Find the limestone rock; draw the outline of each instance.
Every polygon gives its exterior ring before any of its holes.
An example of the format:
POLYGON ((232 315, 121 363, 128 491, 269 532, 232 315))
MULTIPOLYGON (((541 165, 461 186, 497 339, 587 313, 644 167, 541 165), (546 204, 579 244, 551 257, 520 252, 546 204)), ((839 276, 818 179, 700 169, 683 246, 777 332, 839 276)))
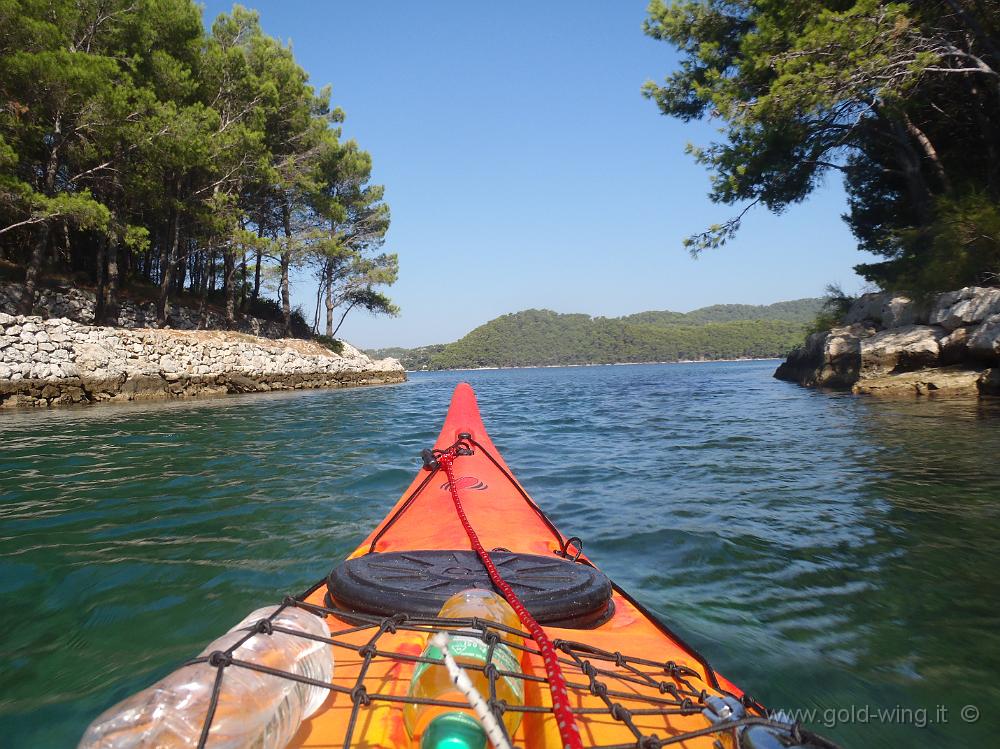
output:
POLYGON ((966 287, 959 290, 945 293, 939 296, 929 316, 929 324, 939 325, 950 331, 960 327, 976 324, 995 314, 1000 313, 1000 288, 966 287))
POLYGON ((115 397, 124 400, 152 400, 167 397, 168 393, 168 382, 161 376, 136 375, 127 378, 121 385, 119 390, 115 397))
POLYGON ((81 369, 95 371, 108 366, 111 361, 111 354, 107 349, 99 345, 92 343, 83 343, 74 347, 74 358, 77 364, 81 369))
POLYGON ((891 373, 916 370, 932 366, 938 363, 940 352, 940 341, 946 334, 942 328, 929 326, 910 325, 883 331, 860 342, 861 373, 862 377, 872 377, 891 373))
POLYGON ((995 367, 990 369, 983 371, 977 383, 981 394, 986 395, 1000 396, 1000 367, 995 367))
POLYGON ((372 360, 372 368, 377 371, 393 371, 403 369, 401 362, 397 358, 389 357, 377 360, 372 360))
POLYGON ((885 292, 862 294, 852 305, 844 317, 843 324, 848 325, 860 323, 867 323, 881 329, 926 323, 926 311, 921 309, 921 305, 907 296, 885 292))
POLYGON ((339 355, 316 342, 296 339, 271 340, 234 332, 209 331, 131 330, 81 325, 65 318, 44 320, 36 317, 10 317, 15 323, 0 327, 0 403, 6 407, 48 405, 109 400, 140 400, 309 387, 336 387, 404 381, 406 375, 396 360, 374 361, 347 343, 339 355))
POLYGON ((908 297, 896 295, 890 298, 885 302, 880 312, 880 319, 882 327, 886 329, 911 325, 927 321, 920 313, 919 304, 908 297))
POLYGON ((852 305, 844 317, 843 322, 846 326, 864 322, 875 323, 881 323, 883 310, 892 298, 890 294, 882 292, 862 294, 852 305))
POLYGON ((984 360, 1000 362, 1000 311, 985 319, 969 336, 967 345, 970 355, 984 360))
POLYGON ((979 382, 982 375, 981 371, 967 369, 959 366, 893 374, 863 379, 853 386, 852 391, 856 393, 881 396, 923 396, 958 395, 977 396, 980 391, 979 382))
POLYGON ((862 323, 835 328, 827 332, 814 333, 808 337, 804 346, 794 350, 774 374, 775 378, 796 382, 803 385, 833 388, 849 388, 858 380, 861 364, 861 341, 875 334, 875 328, 862 323))
POLYGON ((971 332, 975 328, 959 327, 940 340, 940 364, 945 365, 954 364, 963 361, 966 357, 968 353, 968 340, 971 332))
POLYGON ((879 293, 861 295, 845 316, 846 326, 809 336, 804 346, 792 352, 774 375, 805 385, 850 388, 856 393, 879 395, 1000 395, 1000 366, 987 367, 1000 364, 1000 288, 967 287, 938 295, 927 314, 922 304, 905 296, 879 293))
POLYGON ((250 378, 238 373, 232 373, 226 376, 226 382, 228 391, 238 393, 249 392, 253 392, 260 389, 258 382, 250 378))
POLYGON ((33 396, 17 393, 19 394, 14 394, 0 401, 0 408, 15 408, 34 407, 36 404, 36 400, 33 396))

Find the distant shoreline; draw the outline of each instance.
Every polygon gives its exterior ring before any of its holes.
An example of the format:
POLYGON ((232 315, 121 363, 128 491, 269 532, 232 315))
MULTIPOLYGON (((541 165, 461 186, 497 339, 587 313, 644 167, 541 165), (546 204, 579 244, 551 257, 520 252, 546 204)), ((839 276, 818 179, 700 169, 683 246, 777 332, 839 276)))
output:
POLYGON ((425 369, 406 369, 406 373, 464 371, 482 371, 516 369, 527 369, 585 367, 655 365, 678 364, 701 364, 725 362, 762 361, 783 361, 783 357, 747 357, 743 358, 683 360, 661 361, 625 362, 574 364, 530 365, 506 366, 489 366, 465 368, 425 369))
POLYGON ((516 368, 540 366, 575 366, 672 363, 707 360, 713 361, 779 358, 802 343, 824 300, 817 298, 806 298, 767 305, 714 305, 683 313, 651 310, 617 318, 593 317, 584 313, 564 314, 545 309, 529 309, 501 315, 471 330, 457 341, 409 347, 395 346, 367 349, 372 358, 395 358, 409 371, 448 369, 477 369, 487 362, 491 367, 506 362, 521 362, 516 368))

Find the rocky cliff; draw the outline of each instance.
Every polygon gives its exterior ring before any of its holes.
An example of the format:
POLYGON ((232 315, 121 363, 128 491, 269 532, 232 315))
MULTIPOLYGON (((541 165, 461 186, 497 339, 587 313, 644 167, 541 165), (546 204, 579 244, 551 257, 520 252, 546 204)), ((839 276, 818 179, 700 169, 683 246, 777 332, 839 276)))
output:
POLYGON ((161 399, 259 391, 393 383, 405 380, 403 369, 395 359, 374 361, 345 342, 338 354, 317 342, 294 339, 273 340, 230 331, 190 331, 110 328, 82 325, 68 319, 16 316, 0 313, 0 408, 57 405, 106 401, 161 399))
POLYGON ((967 287, 957 291, 947 292, 923 304, 904 296, 879 293, 862 295, 852 306, 839 327, 810 335, 803 346, 792 351, 775 373, 775 377, 808 386, 842 389, 878 395, 913 394, 919 395, 958 394, 1000 395, 1000 288, 967 287))

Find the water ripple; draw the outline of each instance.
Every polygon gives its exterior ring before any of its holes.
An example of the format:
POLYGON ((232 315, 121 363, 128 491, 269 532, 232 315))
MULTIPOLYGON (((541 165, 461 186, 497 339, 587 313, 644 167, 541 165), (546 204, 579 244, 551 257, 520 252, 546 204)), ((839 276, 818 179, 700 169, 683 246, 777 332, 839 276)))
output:
POLYGON ((929 729, 893 724, 838 726, 829 733, 856 746, 990 745, 999 726, 1000 618, 996 539, 1000 536, 1000 408, 985 402, 889 403, 811 392, 773 381, 769 362, 419 374, 399 387, 261 395, 183 403, 139 404, 0 416, 0 625, 0 732, 15 746, 71 746, 96 712, 176 665, 251 609, 319 579, 381 519, 419 467, 419 451, 433 440, 452 387, 461 378, 473 382, 493 437, 525 485, 565 532, 583 537, 591 557, 757 697, 774 707, 920 706, 978 704, 984 717, 977 725, 929 729))

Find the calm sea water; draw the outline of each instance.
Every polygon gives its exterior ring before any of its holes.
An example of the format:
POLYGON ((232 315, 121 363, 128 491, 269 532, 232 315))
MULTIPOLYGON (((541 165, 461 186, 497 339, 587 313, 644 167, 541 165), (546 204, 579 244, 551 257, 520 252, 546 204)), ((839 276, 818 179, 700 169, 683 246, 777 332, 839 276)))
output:
POLYGON ((251 610, 319 579, 381 519, 418 469, 420 449, 433 443, 454 385, 464 377, 477 388, 485 420, 497 445, 533 496, 568 534, 582 536, 593 560, 707 654, 717 667, 770 707, 817 710, 812 727, 850 746, 996 746, 1000 720, 1000 403, 886 402, 817 393, 772 380, 773 362, 755 362, 417 374, 400 386, 0 415, 0 746, 72 747, 92 716, 163 674, 251 610))

